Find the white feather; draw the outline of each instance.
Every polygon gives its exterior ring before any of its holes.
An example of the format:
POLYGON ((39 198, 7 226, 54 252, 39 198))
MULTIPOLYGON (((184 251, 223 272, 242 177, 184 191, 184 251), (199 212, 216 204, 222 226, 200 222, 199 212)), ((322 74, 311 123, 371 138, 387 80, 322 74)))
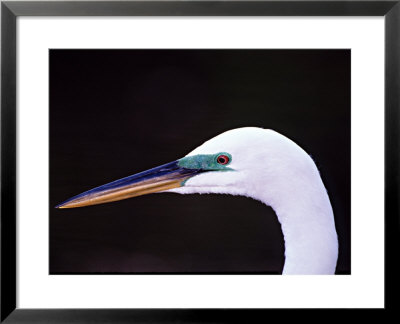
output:
POLYGON ((282 228, 285 242, 285 262, 283 274, 334 274, 338 255, 338 244, 333 213, 327 192, 324 186, 317 168, 310 156, 300 147, 289 139, 275 131, 252 127, 247 127, 228 131, 209 140, 191 152, 187 156, 199 154, 213 154, 226 151, 232 155, 232 160, 229 166, 233 171, 203 173, 190 178, 183 187, 169 190, 180 194, 207 193, 214 193, 246 196, 260 201, 272 207, 276 213, 282 228))

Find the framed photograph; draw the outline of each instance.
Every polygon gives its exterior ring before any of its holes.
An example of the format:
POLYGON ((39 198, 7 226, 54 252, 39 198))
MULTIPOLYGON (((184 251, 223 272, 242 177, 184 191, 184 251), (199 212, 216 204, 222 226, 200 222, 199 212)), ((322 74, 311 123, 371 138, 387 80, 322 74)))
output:
POLYGON ((255 1, 215 1, 35 2, 3 1, 2 6, 1 88, 2 186, 1 211, 1 322, 154 322, 247 321, 253 316, 268 316, 270 309, 390 309, 395 277, 390 257, 398 241, 399 18, 400 6, 397 1, 255 1))

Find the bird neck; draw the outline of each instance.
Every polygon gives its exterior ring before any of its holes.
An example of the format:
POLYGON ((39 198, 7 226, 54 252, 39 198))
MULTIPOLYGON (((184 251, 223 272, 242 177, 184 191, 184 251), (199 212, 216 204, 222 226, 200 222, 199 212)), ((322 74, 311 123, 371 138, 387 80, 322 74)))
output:
POLYGON ((283 187, 278 185, 273 186, 273 191, 268 192, 268 187, 264 192, 264 196, 260 200, 273 208, 276 213, 281 226, 284 238, 285 250, 285 264, 283 270, 283 274, 334 274, 338 255, 338 244, 333 213, 329 198, 318 172, 314 172, 306 177, 298 177, 290 181, 285 182, 283 187))
POLYGON ((338 244, 336 231, 330 204, 328 207, 330 211, 323 210, 315 206, 310 201, 307 208, 305 203, 302 207, 308 211, 304 213, 300 210, 295 210, 287 208, 277 208, 276 212, 282 229, 285 243, 285 262, 283 274, 334 274, 336 266, 338 251, 338 244))

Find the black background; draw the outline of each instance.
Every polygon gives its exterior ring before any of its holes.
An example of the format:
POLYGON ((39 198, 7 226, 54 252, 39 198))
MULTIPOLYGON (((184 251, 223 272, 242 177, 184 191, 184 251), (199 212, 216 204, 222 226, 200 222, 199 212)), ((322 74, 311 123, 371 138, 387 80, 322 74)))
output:
POLYGON ((102 205, 73 209, 54 209, 56 205, 70 197, 97 186, 182 157, 205 141, 229 129, 246 126, 255 126, 273 129, 294 140, 314 158, 332 202, 339 241, 338 274, 350 274, 350 50, 50 50, 50 273, 281 273, 284 262, 283 237, 274 210, 248 198, 223 195, 195 195, 155 194, 102 205))

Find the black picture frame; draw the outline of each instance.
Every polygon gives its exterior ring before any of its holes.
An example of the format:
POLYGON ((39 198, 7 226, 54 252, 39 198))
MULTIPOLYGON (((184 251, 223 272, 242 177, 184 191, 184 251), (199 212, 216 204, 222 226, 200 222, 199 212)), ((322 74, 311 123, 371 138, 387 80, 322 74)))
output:
MULTIPOLYGON (((16 192, 17 188, 16 177, 16 44, 17 39, 16 20, 18 16, 384 16, 385 22, 385 306, 384 311, 395 309, 394 292, 398 276, 396 267, 389 266, 394 260, 399 242, 399 176, 400 68, 400 1, 326 1, 322 0, 308 1, 278 1, 270 0, 248 1, 166 1, 1 1, 1 8, 1 297, 1 322, 10 323, 87 323, 100 322, 105 323, 160 322, 252 322, 253 317, 268 319, 275 310, 259 309, 248 310, 240 309, 231 310, 223 309, 86 309, 16 309, 16 192)), ((301 316, 309 316, 309 312, 296 310, 301 316)), ((378 310, 380 317, 383 310, 378 310)))

